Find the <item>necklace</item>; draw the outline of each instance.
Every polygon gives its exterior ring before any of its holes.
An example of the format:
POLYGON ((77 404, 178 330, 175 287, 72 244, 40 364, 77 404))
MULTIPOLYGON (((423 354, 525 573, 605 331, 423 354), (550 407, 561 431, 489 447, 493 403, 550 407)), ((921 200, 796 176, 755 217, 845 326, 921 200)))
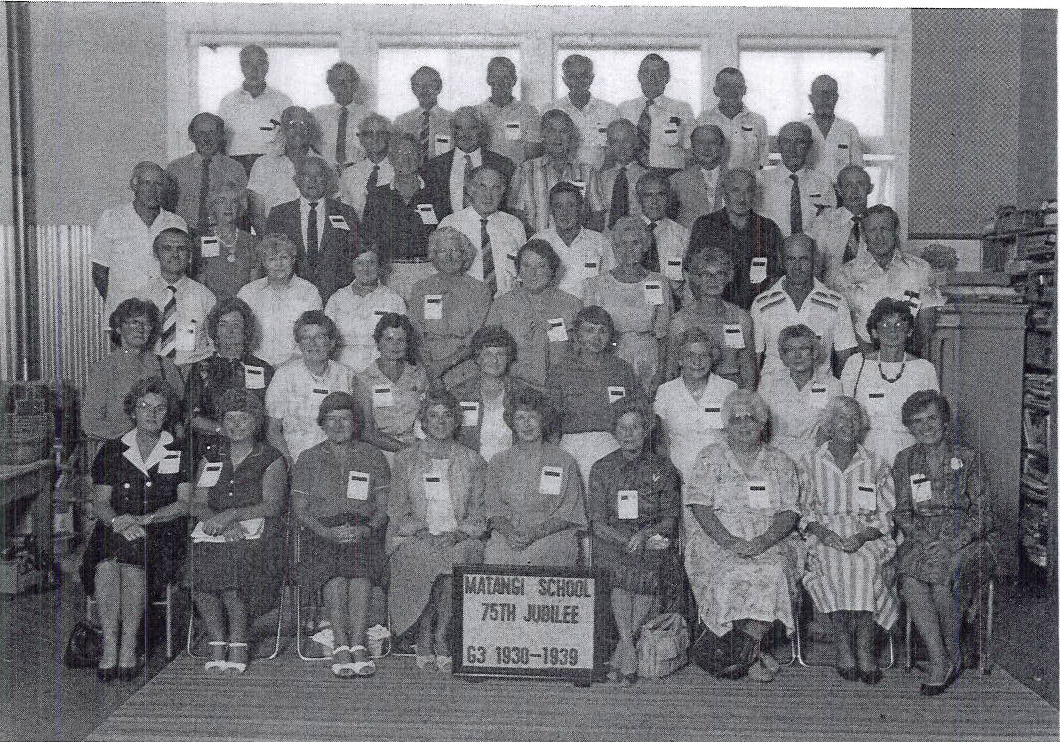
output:
POLYGON ((882 366, 882 360, 878 359, 878 368, 881 378, 888 383, 896 383, 902 376, 906 367, 906 357, 904 351, 903 354, 901 364, 897 374, 894 378, 889 378, 885 373, 882 366))

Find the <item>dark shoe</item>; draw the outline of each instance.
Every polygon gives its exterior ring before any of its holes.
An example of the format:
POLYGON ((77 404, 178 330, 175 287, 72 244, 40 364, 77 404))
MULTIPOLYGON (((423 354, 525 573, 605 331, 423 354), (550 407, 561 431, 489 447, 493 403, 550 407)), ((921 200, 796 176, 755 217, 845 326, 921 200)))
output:
POLYGON ((97 678, 100 682, 109 683, 117 677, 118 673, 118 669, 115 665, 108 668, 101 667, 97 668, 97 678))
POLYGON ((857 667, 838 667, 837 665, 836 670, 837 674, 843 679, 849 681, 857 681, 859 678, 859 671, 857 667))
POLYGON ((875 669, 866 671, 860 671, 859 674, 862 682, 868 685, 876 685, 880 683, 884 674, 882 670, 876 667, 875 669))
POLYGON ((131 682, 138 678, 142 673, 144 669, 144 663, 140 662, 136 667, 117 667, 117 679, 123 682, 131 682))
POLYGON ((923 683, 920 687, 920 694, 926 696, 936 696, 942 693, 946 690, 956 681, 958 674, 958 669, 955 667, 951 667, 946 679, 941 685, 923 683))

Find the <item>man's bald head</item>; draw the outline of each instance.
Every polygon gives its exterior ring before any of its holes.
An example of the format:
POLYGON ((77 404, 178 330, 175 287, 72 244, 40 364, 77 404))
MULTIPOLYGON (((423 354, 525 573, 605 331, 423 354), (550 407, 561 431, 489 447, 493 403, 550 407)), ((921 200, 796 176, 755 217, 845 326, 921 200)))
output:
POLYGON ((801 122, 789 122, 782 126, 778 135, 777 141, 784 166, 793 173, 805 166, 807 154, 813 142, 813 137, 809 126, 801 122))
POLYGON ((786 277, 788 286, 809 286, 813 283, 816 248, 816 243, 812 238, 803 233, 795 233, 786 238, 783 244, 782 253, 786 277))
POLYGON ((267 52, 259 45, 252 44, 242 48, 239 55, 240 66, 244 79, 244 85, 254 86, 263 84, 269 70, 269 62, 267 52))
POLYGON ((724 172, 720 182, 725 201, 725 208, 731 215, 744 216, 750 213, 754 203, 757 184, 754 176, 750 171, 738 168, 724 172))
POLYGON ((821 75, 816 78, 811 85, 809 99, 813 107, 815 116, 827 118, 833 116, 838 97, 838 82, 829 75, 821 75))

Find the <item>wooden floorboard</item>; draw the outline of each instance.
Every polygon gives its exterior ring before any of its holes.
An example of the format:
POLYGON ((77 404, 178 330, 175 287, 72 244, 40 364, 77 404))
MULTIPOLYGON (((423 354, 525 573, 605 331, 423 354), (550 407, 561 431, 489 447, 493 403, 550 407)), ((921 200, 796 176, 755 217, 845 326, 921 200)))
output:
POLYGON ((921 675, 891 670, 876 688, 841 681, 830 668, 787 669, 771 684, 717 681, 692 666, 662 681, 643 681, 628 690, 598 684, 584 690, 558 682, 490 680, 473 684, 448 676, 417 671, 412 658, 396 657, 384 659, 374 679, 342 680, 331 677, 326 663, 305 663, 287 654, 273 662, 257 662, 241 677, 206 675, 198 662, 184 656, 177 659, 132 697, 90 735, 89 740, 218 740, 395 741, 407 742, 443 740, 545 742, 644 740, 842 741, 917 740, 1058 740, 1058 711, 999 669, 985 679, 970 673, 945 695, 929 699, 917 695, 921 675))

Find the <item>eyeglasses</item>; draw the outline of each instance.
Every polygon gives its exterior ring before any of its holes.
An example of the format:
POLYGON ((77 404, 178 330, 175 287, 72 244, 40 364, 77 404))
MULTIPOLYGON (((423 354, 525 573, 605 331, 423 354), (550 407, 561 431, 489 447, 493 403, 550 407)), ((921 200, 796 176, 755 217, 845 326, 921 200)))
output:
POLYGON ((143 401, 142 401, 137 404, 137 408, 141 410, 158 414, 165 413, 168 411, 168 404, 164 403, 156 405, 150 405, 143 401))
POLYGON ((307 343, 315 343, 319 345, 326 345, 332 342, 331 336, 325 333, 308 336, 303 335, 297 339, 299 344, 307 343))
POLYGON ((906 329, 909 327, 909 323, 905 320, 885 320, 877 322, 877 328, 890 330, 899 329, 906 329))
POLYGON ((122 322, 122 327, 126 327, 132 329, 150 329, 151 323, 145 319, 127 319, 122 322))

